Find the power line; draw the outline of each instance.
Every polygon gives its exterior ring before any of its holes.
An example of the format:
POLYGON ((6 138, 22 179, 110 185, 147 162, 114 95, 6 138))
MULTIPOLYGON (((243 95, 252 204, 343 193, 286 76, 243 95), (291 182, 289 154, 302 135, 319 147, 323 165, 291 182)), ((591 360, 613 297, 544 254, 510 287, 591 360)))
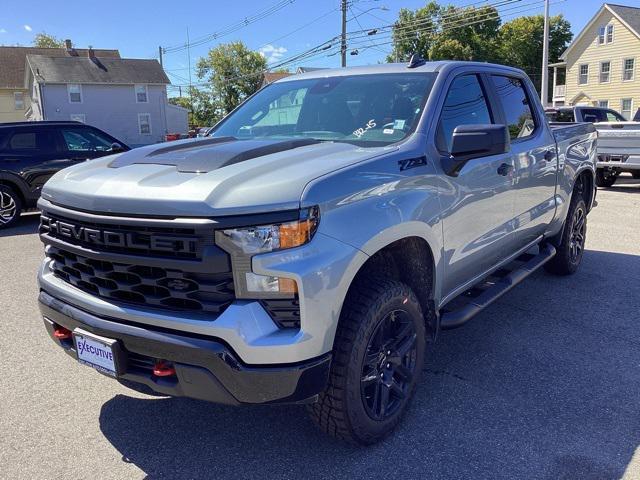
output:
POLYGON ((164 48, 163 53, 173 53, 197 46, 205 44, 217 39, 235 32, 252 24, 276 13, 297 0, 280 0, 279 2, 256 13, 245 17, 244 19, 228 25, 217 31, 206 35, 185 44, 178 45, 164 48))

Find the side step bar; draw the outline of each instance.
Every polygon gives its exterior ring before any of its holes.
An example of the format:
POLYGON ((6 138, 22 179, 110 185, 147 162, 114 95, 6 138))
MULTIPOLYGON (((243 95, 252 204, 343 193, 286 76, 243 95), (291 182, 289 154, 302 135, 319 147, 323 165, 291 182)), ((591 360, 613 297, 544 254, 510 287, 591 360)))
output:
POLYGON ((441 313, 440 328, 444 330, 454 329, 463 325, 474 316, 510 290, 554 257, 557 250, 550 244, 544 244, 537 255, 524 254, 516 260, 526 260, 520 266, 511 271, 499 270, 487 278, 484 283, 466 292, 459 297, 468 297, 468 302, 456 309, 449 311, 445 308, 441 313), (498 277, 498 280, 492 282, 490 279, 498 277), (474 290, 479 293, 473 296, 474 290))

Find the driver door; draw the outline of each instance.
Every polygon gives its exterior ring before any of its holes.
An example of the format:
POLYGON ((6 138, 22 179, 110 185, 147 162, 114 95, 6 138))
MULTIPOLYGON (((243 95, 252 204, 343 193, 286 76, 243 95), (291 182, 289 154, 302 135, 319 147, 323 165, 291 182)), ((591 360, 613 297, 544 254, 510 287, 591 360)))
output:
MULTIPOLYGON (((514 187, 515 183, 514 162, 510 152, 470 158, 456 175, 441 174, 446 186, 441 191, 440 197, 443 211, 443 231, 445 270, 443 289, 444 297, 462 288, 469 282, 515 252, 514 213, 514 187)), ((481 75, 463 74, 454 79, 450 85, 439 115, 436 144, 441 156, 445 158, 450 156, 453 131, 461 125, 482 125, 503 123, 495 120, 499 113, 491 109, 481 75)))

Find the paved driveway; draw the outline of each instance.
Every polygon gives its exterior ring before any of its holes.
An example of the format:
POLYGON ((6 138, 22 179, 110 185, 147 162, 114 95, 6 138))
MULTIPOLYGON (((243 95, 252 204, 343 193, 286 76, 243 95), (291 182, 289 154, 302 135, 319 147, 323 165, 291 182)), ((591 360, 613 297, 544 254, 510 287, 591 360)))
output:
POLYGON ((566 279, 538 273, 458 331, 445 332, 429 353, 424 377, 410 412, 393 437, 371 448, 351 448, 326 437, 315 429, 300 406, 231 408, 182 399, 154 398, 131 392, 88 368, 76 364, 49 341, 37 312, 35 273, 43 252, 35 233, 36 216, 25 216, 17 228, 0 233, 0 370, 0 478, 342 478, 501 479, 505 478, 586 479, 640 479, 640 185, 624 179, 618 187, 598 192, 599 205, 589 217, 588 247, 580 273, 566 279))

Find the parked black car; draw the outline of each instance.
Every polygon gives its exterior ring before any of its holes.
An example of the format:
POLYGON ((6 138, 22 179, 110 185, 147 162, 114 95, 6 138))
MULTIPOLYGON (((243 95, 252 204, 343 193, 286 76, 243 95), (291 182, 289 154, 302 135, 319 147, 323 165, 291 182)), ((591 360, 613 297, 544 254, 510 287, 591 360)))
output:
POLYGON ((79 122, 67 121, 45 121, 43 122, 21 122, 0 124, 0 229, 10 226, 16 221, 23 210, 35 207, 43 185, 53 174, 66 167, 95 158, 131 149, 122 142, 97 128, 79 122))

